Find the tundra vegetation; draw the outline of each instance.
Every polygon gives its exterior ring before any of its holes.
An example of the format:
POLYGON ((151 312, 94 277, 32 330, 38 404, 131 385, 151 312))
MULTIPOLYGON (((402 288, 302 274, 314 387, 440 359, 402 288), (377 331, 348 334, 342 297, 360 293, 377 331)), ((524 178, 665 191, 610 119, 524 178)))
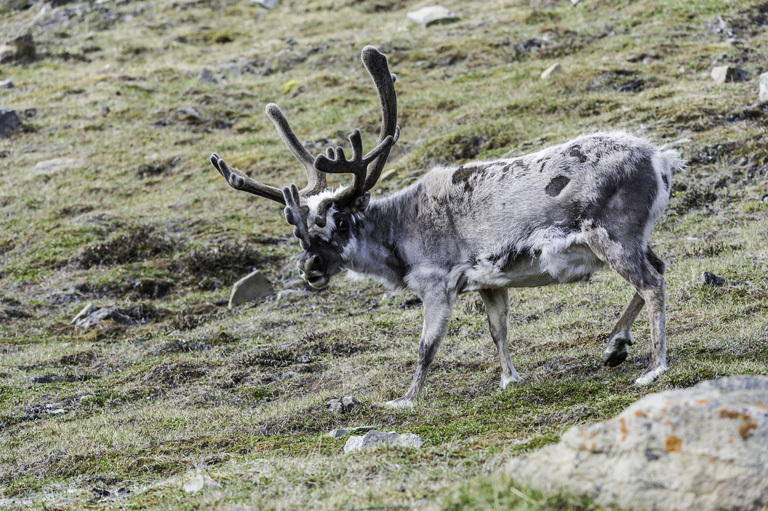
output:
POLYGON ((0 108, 16 109, 23 125, 0 143, 0 503, 4 508, 345 509, 379 506, 436 509, 593 509, 595 505, 574 495, 543 496, 493 472, 507 460, 555 441, 571 425, 609 418, 645 394, 730 374, 767 374, 768 334, 768 147, 765 143, 768 106, 758 101, 758 75, 768 70, 768 4, 764 0, 683 2, 671 0, 547 1, 441 2, 458 16, 455 22, 422 27, 405 18, 425 2, 332 0, 284 1, 271 11, 249 1, 66 2, 41 14, 40 2, 0 1, 0 35, 9 40, 30 31, 37 47, 33 61, 0 64, 0 81, 11 79, 16 87, 0 90, 0 108), (374 406, 397 397, 411 380, 421 322, 420 304, 410 295, 384 291, 378 284, 335 279, 329 287, 228 310, 225 303, 231 283, 257 267, 281 290, 297 277, 298 244, 276 204, 231 191, 206 159, 214 147, 234 166, 272 185, 303 181, 303 170, 285 149, 264 111, 264 104, 278 101, 307 148, 317 154, 360 126, 365 140, 376 139, 380 105, 359 62, 359 50, 372 43, 388 55, 396 80, 402 135, 373 194, 390 192, 416 180, 431 166, 525 154, 600 129, 623 129, 661 143, 676 142, 689 167, 673 176, 673 195, 650 240, 667 265, 668 371, 647 388, 632 385, 650 359, 647 315, 638 317, 628 359, 615 369, 601 366, 605 340, 633 293, 620 276, 606 270, 582 285, 510 290, 509 348, 522 382, 499 389, 500 370, 480 299, 463 294, 417 407, 405 411, 374 406), (343 440, 322 436, 330 429, 365 425, 419 435, 427 441, 421 450, 385 450, 344 455, 343 440), (69 322, 87 303, 119 307, 142 323, 131 326, 109 321, 81 330, 69 322), (745 81, 719 84, 709 77, 712 66, 734 64, 747 72, 745 81), (202 471, 222 486, 184 493, 182 483, 202 471), (328 411, 326 400, 352 395, 362 403, 345 415, 328 411), (34 165, 55 158, 80 160, 51 171, 34 165), (716 286, 701 284, 705 270, 725 279, 716 286), (543 81, 538 75, 557 61, 563 70, 543 81))

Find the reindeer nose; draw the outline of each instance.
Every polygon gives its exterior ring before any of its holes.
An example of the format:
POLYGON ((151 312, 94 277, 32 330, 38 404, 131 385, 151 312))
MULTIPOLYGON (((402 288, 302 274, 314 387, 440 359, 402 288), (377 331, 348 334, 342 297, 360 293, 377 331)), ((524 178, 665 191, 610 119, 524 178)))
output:
POLYGON ((299 263, 299 268, 306 273, 314 271, 320 266, 320 257, 316 254, 308 254, 303 257, 299 263))

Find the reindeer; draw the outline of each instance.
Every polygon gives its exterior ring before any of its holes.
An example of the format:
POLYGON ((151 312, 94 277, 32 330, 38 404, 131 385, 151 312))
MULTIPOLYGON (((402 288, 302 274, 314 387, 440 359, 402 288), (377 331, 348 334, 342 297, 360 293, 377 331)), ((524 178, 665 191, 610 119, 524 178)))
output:
POLYGON ((284 214, 304 252, 297 266, 301 275, 313 288, 325 287, 332 276, 345 269, 350 277, 368 276, 393 288, 408 288, 423 300, 423 324, 414 379, 405 395, 385 404, 392 407, 411 407, 419 397, 429 368, 448 329, 449 320, 459 294, 477 290, 485 306, 490 332, 499 354, 502 389, 521 379, 511 361, 507 344, 508 287, 532 287, 583 281, 606 265, 621 275, 637 292, 609 336, 603 358, 604 365, 615 367, 626 359, 633 340, 630 329, 645 304, 650 318, 651 363, 635 384, 649 384, 667 369, 665 341, 665 264, 648 246, 650 232, 669 200, 672 171, 683 166, 677 154, 623 132, 587 134, 568 142, 520 157, 434 169, 406 188, 377 200, 369 196, 399 135, 394 75, 390 74, 386 56, 370 45, 362 50, 362 61, 377 87, 383 118, 377 147, 364 155, 359 129, 348 136, 354 153, 348 161, 341 146, 314 157, 302 146, 277 105, 269 104, 265 110, 286 145, 306 170, 308 185, 300 191, 295 184, 280 189, 257 182, 229 166, 215 152, 209 159, 231 187, 285 204, 284 214), (325 182, 327 174, 352 174, 352 185, 329 191, 325 182))

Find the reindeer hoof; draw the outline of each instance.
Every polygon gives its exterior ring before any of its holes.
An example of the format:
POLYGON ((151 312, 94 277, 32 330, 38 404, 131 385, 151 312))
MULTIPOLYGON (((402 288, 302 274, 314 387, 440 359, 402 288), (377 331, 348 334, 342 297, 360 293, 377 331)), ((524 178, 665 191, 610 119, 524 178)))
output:
POLYGON ((407 408, 414 408, 414 401, 405 397, 401 397, 394 400, 389 401, 383 404, 384 407, 396 409, 407 408))
POLYGON ((667 370, 667 365, 662 365, 654 368, 650 368, 642 375, 635 381, 635 385, 639 386, 643 386, 647 385, 651 383, 663 373, 667 370))
POLYGON ((512 383, 516 383, 521 381, 521 377, 517 374, 513 374, 515 375, 508 376, 506 377, 502 375, 500 386, 502 389, 506 389, 508 385, 512 383))
POLYGON ((604 353, 603 360, 604 366, 615 367, 625 361, 628 355, 628 351, 627 347, 632 344, 632 339, 628 336, 626 337, 615 337, 609 340, 608 345, 604 353))

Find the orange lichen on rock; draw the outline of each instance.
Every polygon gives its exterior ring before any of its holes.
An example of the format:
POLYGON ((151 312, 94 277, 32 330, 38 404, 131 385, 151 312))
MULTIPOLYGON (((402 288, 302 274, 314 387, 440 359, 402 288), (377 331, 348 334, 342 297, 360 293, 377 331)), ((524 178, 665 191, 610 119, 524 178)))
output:
POLYGON ((703 405, 709 403, 709 399, 704 398, 697 401, 698 404, 703 405))
POLYGON ((724 408, 720 410, 720 417, 723 418, 727 418, 734 419, 739 418, 740 414, 740 413, 734 410, 729 410, 724 408))
POLYGON ((748 420, 746 423, 739 428, 739 433, 743 440, 746 440, 753 435, 752 429, 757 429, 758 426, 756 422, 748 420))
POLYGON ((667 452, 681 452, 682 448, 682 440, 678 437, 674 435, 671 435, 667 438, 665 447, 667 452))
POLYGON ((647 415, 646 413, 641 410, 638 410, 634 412, 637 417, 646 417, 647 415))
POLYGON ((622 416, 619 420, 621 421, 621 426, 620 430, 622 434, 622 439, 620 440, 625 441, 627 437, 629 431, 626 425, 625 420, 622 416))

